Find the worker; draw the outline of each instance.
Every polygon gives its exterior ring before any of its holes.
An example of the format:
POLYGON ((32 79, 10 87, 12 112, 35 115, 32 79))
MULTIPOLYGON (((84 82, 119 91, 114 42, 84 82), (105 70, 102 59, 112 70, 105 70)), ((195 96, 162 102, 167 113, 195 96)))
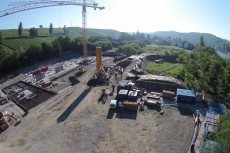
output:
POLYGON ((112 87, 112 94, 115 90, 115 85, 110 86, 112 87))
POLYGON ((143 111, 144 109, 144 100, 142 98, 139 103, 140 105, 140 111, 143 111))
POLYGON ((193 114, 193 117, 195 122, 195 126, 198 125, 199 125, 200 121, 200 114, 199 110, 195 110, 197 111, 193 114))
POLYGON ((106 85, 109 86, 109 76, 106 76, 106 85))

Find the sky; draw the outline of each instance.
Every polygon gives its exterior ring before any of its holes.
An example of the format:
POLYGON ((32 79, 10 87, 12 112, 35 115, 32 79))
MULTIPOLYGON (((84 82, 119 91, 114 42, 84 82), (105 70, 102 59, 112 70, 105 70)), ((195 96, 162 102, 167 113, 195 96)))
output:
MULTIPOLYGON (((230 0, 95 0, 98 4, 98 6, 104 6, 105 10, 95 10, 91 8, 87 8, 87 28, 112 29, 124 32, 135 32, 139 30, 139 32, 173 31, 184 32, 193 32, 210 33, 222 38, 230 40, 230 0)), ((51 22, 54 27, 62 27, 65 25, 68 27, 82 27, 82 6, 59 6, 55 7, 52 7, 36 9, 22 12, 10 15, 0 18, 0 29, 17 29, 20 21, 22 23, 24 28, 29 28, 33 27, 37 28, 41 25, 48 28, 51 22)), ((10 8, 8 4, 19 0, 0 0, 0 11, 10 8)))

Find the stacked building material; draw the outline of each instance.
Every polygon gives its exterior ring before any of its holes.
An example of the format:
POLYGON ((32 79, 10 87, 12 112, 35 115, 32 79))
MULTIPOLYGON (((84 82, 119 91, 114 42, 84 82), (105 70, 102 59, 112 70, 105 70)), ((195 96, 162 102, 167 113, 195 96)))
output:
POLYGON ((64 70, 64 68, 62 64, 61 66, 58 66, 55 68, 55 72, 58 73, 64 70))
POLYGON ((209 134, 208 133, 213 131, 214 130, 214 126, 216 126, 219 122, 219 116, 222 115, 226 115, 226 106, 220 103, 212 102, 209 103, 209 108, 207 114, 206 112, 205 125, 204 135, 205 137, 209 134))
POLYGON ((148 95, 147 97, 146 104, 149 105, 155 105, 159 104, 160 98, 160 96, 156 95, 148 95))
POLYGON ((138 110, 138 103, 135 101, 124 101, 123 104, 125 107, 126 108, 130 110, 138 110))
POLYGON ((145 88, 147 90, 161 92, 164 90, 166 90, 176 92, 177 88, 184 88, 184 84, 179 80, 175 78, 171 77, 162 76, 154 75, 140 75, 138 80, 135 81, 135 86, 139 88, 145 88))
POLYGON ((208 133, 213 131, 214 130, 214 126, 216 126, 219 122, 219 114, 216 114, 212 112, 207 112, 206 114, 205 123, 205 127, 204 136, 207 136, 208 133))
POLYGON ((40 74, 36 74, 35 77, 36 81, 39 81, 45 78, 45 73, 38 73, 40 74))
POLYGON ((151 95, 162 96, 162 93, 154 92, 150 92, 151 95))
POLYGON ((176 96, 175 92, 164 90, 163 89, 162 96, 162 97, 167 98, 171 98, 172 99, 176 97, 176 96))

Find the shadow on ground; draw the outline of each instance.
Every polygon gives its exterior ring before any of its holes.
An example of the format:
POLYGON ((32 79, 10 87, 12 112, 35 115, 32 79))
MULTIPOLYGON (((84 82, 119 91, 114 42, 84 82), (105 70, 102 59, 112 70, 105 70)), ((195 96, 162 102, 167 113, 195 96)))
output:
POLYGON ((107 115, 107 119, 112 119, 114 116, 115 114, 115 118, 124 119, 131 119, 136 120, 137 116, 137 111, 131 110, 126 110, 128 109, 124 110, 121 110, 109 109, 107 115))
POLYGON ((71 81, 71 86, 73 86, 79 83, 80 81, 79 82, 78 78, 71 76, 70 78, 69 76, 70 83, 71 81))
POLYGON ((131 119, 136 120, 137 116, 137 109, 136 111, 132 110, 123 110, 119 111, 120 110, 116 111, 116 115, 115 118, 124 119, 131 119))
POLYGON ((92 89, 93 88, 89 87, 85 89, 73 103, 59 116, 57 120, 58 123, 61 122, 65 121, 72 112, 80 103, 88 94, 92 89))
POLYGON ((187 116, 191 116, 193 113, 194 112, 190 109, 185 107, 186 106, 180 106, 179 104, 178 109, 181 115, 187 116))
POLYGON ((107 119, 112 119, 115 113, 115 109, 109 109, 107 115, 107 119))
POLYGON ((158 105, 149 105, 148 104, 147 109, 152 110, 159 112, 161 111, 161 107, 158 105))

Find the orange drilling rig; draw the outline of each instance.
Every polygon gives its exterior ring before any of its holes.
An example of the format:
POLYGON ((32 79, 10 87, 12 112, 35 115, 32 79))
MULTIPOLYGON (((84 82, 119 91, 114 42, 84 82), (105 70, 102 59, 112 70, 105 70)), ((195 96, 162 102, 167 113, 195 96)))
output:
POLYGON ((102 48, 100 47, 96 47, 96 72, 94 76, 88 81, 88 85, 91 86, 101 85, 108 84, 109 76, 105 71, 103 66, 102 63, 102 48))

